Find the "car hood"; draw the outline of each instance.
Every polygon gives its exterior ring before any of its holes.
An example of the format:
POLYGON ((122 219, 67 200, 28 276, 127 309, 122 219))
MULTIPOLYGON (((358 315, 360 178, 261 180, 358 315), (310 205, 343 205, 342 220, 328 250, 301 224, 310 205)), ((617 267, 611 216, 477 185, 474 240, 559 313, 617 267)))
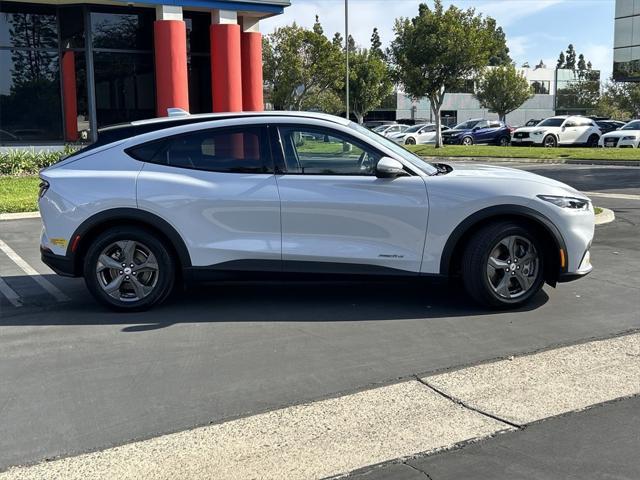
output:
POLYGON ((602 138, 615 138, 627 136, 640 136, 640 130, 616 130, 609 132, 602 135, 602 138))
POLYGON ((522 170, 506 167, 492 165, 469 163, 457 163, 448 165, 452 166, 452 171, 446 176, 461 177, 471 177, 476 178, 481 182, 484 180, 493 179, 517 182, 522 181, 532 182, 554 188, 559 188, 574 196, 587 199, 586 196, 574 188, 561 182, 546 177, 522 170))

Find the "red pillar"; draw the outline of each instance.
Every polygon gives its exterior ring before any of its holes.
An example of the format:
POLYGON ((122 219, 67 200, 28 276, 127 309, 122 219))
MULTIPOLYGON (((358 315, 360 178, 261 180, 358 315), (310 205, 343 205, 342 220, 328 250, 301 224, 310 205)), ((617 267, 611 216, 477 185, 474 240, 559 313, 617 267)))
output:
POLYGON ((62 72, 63 106, 65 123, 64 130, 65 134, 64 137, 66 141, 78 141, 77 114, 77 96, 76 83, 75 54, 72 50, 63 52, 61 68, 62 72))
POLYGON ((156 107, 158 116, 167 116, 167 108, 180 108, 189 112, 188 82, 186 38, 186 28, 183 20, 156 20, 154 24, 154 41, 156 85, 156 107))
POLYGON ((241 50, 240 45, 240 26, 236 24, 212 24, 210 28, 212 83, 213 112, 238 112, 243 110, 242 97, 241 50))
POLYGON ((241 37, 242 82, 243 111, 262 111, 264 108, 263 93, 263 75, 262 52, 262 36, 260 32, 242 32, 241 37))

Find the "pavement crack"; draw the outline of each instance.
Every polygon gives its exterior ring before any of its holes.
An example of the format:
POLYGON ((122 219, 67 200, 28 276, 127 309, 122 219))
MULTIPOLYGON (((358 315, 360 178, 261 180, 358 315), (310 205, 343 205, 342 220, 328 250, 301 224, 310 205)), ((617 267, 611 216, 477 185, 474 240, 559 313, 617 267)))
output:
POLYGON ((470 405, 460 399, 448 394, 434 386, 425 380, 416 375, 414 378, 420 383, 424 385, 438 394, 452 402, 457 404, 467 409, 510 426, 519 430, 524 430, 525 425, 518 424, 492 414, 470 405))
POLYGON ((418 472, 425 476, 425 478, 429 480, 433 480, 433 478, 426 472, 406 462, 403 462, 403 464, 416 471, 417 472, 418 472))

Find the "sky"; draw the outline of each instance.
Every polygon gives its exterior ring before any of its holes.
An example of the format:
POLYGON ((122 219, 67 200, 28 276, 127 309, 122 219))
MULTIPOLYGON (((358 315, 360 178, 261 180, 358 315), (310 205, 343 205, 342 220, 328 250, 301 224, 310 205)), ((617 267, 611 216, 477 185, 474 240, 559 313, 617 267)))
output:
MULTIPOLYGON (((612 67, 614 11, 615 0, 444 0, 445 7, 452 3, 461 8, 474 7, 477 12, 495 18, 505 32, 511 56, 518 66, 528 61, 532 67, 541 60, 549 67, 555 67, 559 53, 570 43, 599 69, 603 80, 610 75, 612 67)), ((393 21, 399 17, 412 17, 417 15, 419 0, 349 0, 349 32, 360 46, 368 47, 372 29, 378 27, 384 47, 393 39, 393 21)), ((344 35, 344 0, 291 0, 291 6, 286 8, 284 14, 261 21, 260 29, 265 35, 277 28, 294 22, 306 27, 311 27, 318 13, 326 35, 330 37, 338 30, 344 35)))

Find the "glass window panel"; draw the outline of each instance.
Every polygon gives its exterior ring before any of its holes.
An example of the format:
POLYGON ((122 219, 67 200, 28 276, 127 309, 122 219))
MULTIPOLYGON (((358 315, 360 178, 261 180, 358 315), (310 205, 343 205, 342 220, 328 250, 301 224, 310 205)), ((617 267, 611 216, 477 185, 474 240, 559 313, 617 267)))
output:
POLYGON ((375 167, 380 157, 378 153, 352 139, 332 130, 285 127, 280 130, 284 147, 287 172, 300 174, 345 175, 375 175, 375 167))
POLYGON ((97 49, 149 50, 151 50, 153 45, 153 22, 155 18, 155 14, 153 10, 127 13, 110 13, 95 11, 91 12, 91 23, 93 42, 93 47, 97 49))
POLYGON ((183 17, 186 25, 187 35, 187 45, 188 53, 192 52, 201 53, 210 53, 210 33, 211 17, 209 13, 199 12, 184 12, 183 17))
MULTIPOLYGON (((618 17, 632 15, 634 10, 634 0, 616 0, 615 5, 615 17, 618 17)), ((640 4, 639 0, 635 0, 636 3, 640 4)))
POLYGON ((61 38, 61 48, 85 48, 84 21, 84 12, 82 7, 74 6, 72 7, 61 7, 59 10, 60 34, 61 38))
POLYGON ((56 49, 58 45, 58 34, 55 9, 50 7, 29 5, 18 3, 0 2, 0 46, 24 48, 56 49))
POLYGON ((639 15, 632 18, 633 22, 632 33, 632 45, 640 45, 640 15, 639 15))
POLYGON ((147 118, 155 117, 155 102, 154 67, 152 54, 94 52, 94 69, 98 128, 109 125, 147 118))
POLYGON ((3 73, 0 77, 0 128, 4 141, 41 142, 62 139, 62 116, 61 112, 58 55, 52 52, 28 50, 0 50, 0 69, 3 73))
POLYGON ((632 37, 633 17, 629 17, 625 18, 615 19, 614 42, 614 48, 630 46, 632 41, 632 37))

